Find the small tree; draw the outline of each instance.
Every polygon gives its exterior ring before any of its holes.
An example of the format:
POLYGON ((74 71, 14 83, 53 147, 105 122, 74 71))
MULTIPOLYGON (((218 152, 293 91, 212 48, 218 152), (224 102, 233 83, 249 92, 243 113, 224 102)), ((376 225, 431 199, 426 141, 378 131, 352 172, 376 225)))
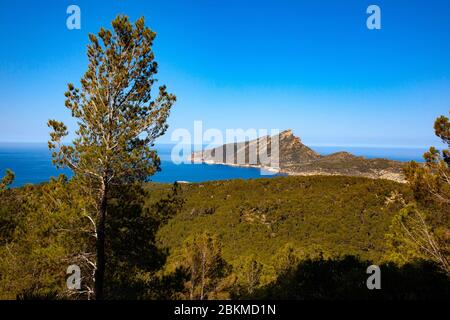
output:
POLYGON ((92 206, 87 215, 94 225, 96 241, 95 284, 95 299, 102 299, 106 258, 105 253, 105 225, 107 217, 109 192, 112 186, 145 181, 159 169, 160 161, 155 150, 152 149, 154 140, 165 132, 167 128, 166 120, 172 105, 176 99, 174 95, 168 93, 165 86, 160 86, 157 97, 152 100, 151 89, 156 80, 157 66, 152 48, 156 34, 144 25, 144 17, 131 24, 126 16, 117 16, 112 22, 112 31, 101 28, 97 36, 90 33, 87 53, 89 62, 87 71, 81 80, 81 90, 69 83, 65 104, 77 120, 78 128, 73 145, 63 145, 62 140, 68 134, 67 127, 61 122, 51 120, 47 123, 53 130, 50 135, 49 147, 53 152, 53 162, 59 167, 69 167, 74 173, 74 177, 84 194, 92 200, 92 206))
POLYGON ((241 258, 238 263, 235 273, 237 274, 237 280, 239 289, 244 289, 244 294, 250 297, 254 294, 255 290, 261 285, 261 278, 263 271, 263 265, 256 260, 254 256, 247 256, 241 258))
POLYGON ((5 175, 0 181, 0 246, 10 240, 16 226, 17 221, 19 214, 20 203, 17 198, 13 192, 7 192, 8 187, 13 183, 14 179, 14 173, 10 169, 7 169, 5 175))
POLYGON ((189 292, 189 299, 201 300, 214 298, 229 285, 226 278, 230 271, 230 267, 222 257, 221 244, 216 237, 208 233, 204 233, 190 238, 185 241, 183 249, 181 265, 188 271, 190 278, 186 285, 189 292))
POLYGON ((387 235, 388 245, 392 250, 388 252, 387 258, 396 262, 404 263, 411 259, 417 258, 422 259, 428 259, 434 261, 445 273, 450 273, 450 266, 447 254, 446 255, 445 245, 435 234, 427 221, 425 213, 418 208, 413 203, 404 207, 393 219, 390 231, 387 235))
POLYGON ((413 190, 417 203, 405 206, 394 219, 388 238, 388 243, 394 250, 390 257, 399 257, 403 263, 412 257, 426 258, 436 262, 444 272, 450 274, 449 251, 449 238, 450 232, 449 228, 450 210, 450 122, 447 117, 441 116, 434 123, 435 134, 449 147, 441 151, 432 146, 424 155, 425 165, 412 162, 405 168, 405 176, 413 190), (425 209, 424 205, 432 207, 428 210, 425 209))
POLYGON ((277 275, 284 274, 289 271, 296 267, 302 258, 303 252, 299 249, 294 244, 290 243, 286 243, 285 245, 278 250, 273 258, 273 265, 277 275))
POLYGON ((0 181, 0 191, 2 191, 6 189, 7 187, 13 183, 15 176, 13 172, 11 170, 7 169, 5 175, 0 181))
POLYGON ((415 162, 411 162, 405 169, 405 174, 408 181, 414 189, 416 196, 421 198, 430 197, 435 201, 445 204, 450 204, 450 119, 444 116, 440 116, 435 122, 434 126, 435 134, 441 139, 443 143, 447 145, 447 149, 440 151, 434 147, 431 147, 429 151, 424 154, 424 158, 426 162, 424 166, 420 165, 415 162))

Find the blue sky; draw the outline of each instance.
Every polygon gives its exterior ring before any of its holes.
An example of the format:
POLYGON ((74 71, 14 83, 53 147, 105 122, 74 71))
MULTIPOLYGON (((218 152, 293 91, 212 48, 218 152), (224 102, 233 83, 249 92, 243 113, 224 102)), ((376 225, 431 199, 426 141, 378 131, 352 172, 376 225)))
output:
POLYGON ((155 44, 156 57, 159 64, 159 78, 178 98, 169 121, 170 129, 160 142, 169 142, 171 130, 178 128, 192 129, 194 120, 203 120, 204 128, 265 128, 292 129, 308 145, 425 146, 438 143, 432 131, 433 120, 450 109, 450 0, 395 1, 333 0, 306 1, 294 0, 255 1, 251 0, 128 0, 88 1, 77 0, 39 1, 0 1, 0 35, 2 46, 0 54, 0 142, 39 142, 48 140, 47 119, 54 118, 65 121, 72 129, 74 123, 64 105, 64 91, 68 82, 77 83, 85 70, 87 35, 106 25, 119 13, 128 14, 133 21, 144 14, 147 23, 158 35, 155 44), (382 30, 368 30, 366 26, 366 9, 371 3, 381 6, 382 30), (76 3, 81 9, 81 30, 67 30, 66 25, 66 7, 76 3))

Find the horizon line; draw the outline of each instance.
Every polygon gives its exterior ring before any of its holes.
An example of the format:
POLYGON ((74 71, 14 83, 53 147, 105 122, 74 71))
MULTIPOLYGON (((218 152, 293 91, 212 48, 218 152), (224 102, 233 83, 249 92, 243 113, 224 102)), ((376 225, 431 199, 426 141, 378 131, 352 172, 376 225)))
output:
MULTIPOLYGON (((305 146, 313 148, 316 147, 332 147, 355 148, 375 148, 379 149, 381 148, 396 149, 394 148, 403 149, 429 149, 432 145, 423 146, 415 145, 404 145, 382 144, 332 144, 326 143, 306 144, 304 143, 305 146)), ((34 144, 47 144, 49 141, 0 141, 0 144, 15 144, 19 145, 34 144)), ((164 142, 155 142, 155 146, 160 145, 178 145, 178 143, 164 142)), ((212 148, 220 147, 222 145, 213 145, 205 144, 202 146, 209 146, 212 148)), ((185 144, 187 146, 189 145, 195 148, 196 144, 185 144)), ((440 149, 439 147, 436 148, 440 149)))

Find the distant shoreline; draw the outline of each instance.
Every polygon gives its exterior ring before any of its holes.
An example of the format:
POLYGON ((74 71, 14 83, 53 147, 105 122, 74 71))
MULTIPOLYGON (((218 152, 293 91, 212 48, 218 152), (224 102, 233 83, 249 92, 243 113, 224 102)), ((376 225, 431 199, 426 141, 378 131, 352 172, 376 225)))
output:
MULTIPOLYGON (((27 184, 36 184, 48 181, 51 176, 55 177, 63 173, 70 175, 70 171, 66 170, 58 170, 51 164, 51 156, 46 143, 9 143, 0 142, 0 172, 4 172, 8 168, 13 170, 16 174, 15 187, 27 184)), ((157 144, 156 148, 161 159, 162 163, 162 171, 151 177, 152 182, 171 183, 175 181, 187 181, 191 183, 232 179, 244 179, 264 177, 272 177, 276 175, 260 175, 260 167, 249 166, 237 167, 218 164, 194 166, 185 164, 183 165, 176 165, 171 162, 171 156, 172 144, 157 144)), ((384 156, 384 158, 405 162, 413 160, 422 162, 422 153, 427 149, 409 148, 396 149, 390 148, 385 149, 375 148, 348 148, 346 149, 357 155, 363 155, 368 158, 384 156)), ((337 149, 341 150, 346 148, 334 147, 313 147, 317 152, 325 155, 333 152, 337 149)), ((279 175, 287 175, 288 173, 280 172, 279 175)))

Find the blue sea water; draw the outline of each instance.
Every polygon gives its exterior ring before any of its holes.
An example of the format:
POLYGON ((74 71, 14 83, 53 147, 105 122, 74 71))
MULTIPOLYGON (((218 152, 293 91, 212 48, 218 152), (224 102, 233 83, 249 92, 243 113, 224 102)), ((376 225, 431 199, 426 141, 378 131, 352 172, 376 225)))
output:
MULTIPOLYGON (((51 161, 51 156, 46 144, 32 143, 34 144, 22 143, 0 143, 0 175, 1 177, 6 169, 10 169, 14 171, 16 176, 13 186, 21 186, 28 183, 34 184, 48 181, 49 178, 63 173, 69 176, 72 174, 69 169, 63 169, 57 170, 53 165, 51 161)), ((172 145, 158 145, 157 148, 161 161, 161 167, 162 171, 151 177, 151 181, 158 182, 167 182, 171 183, 177 181, 200 182, 214 180, 222 180, 239 178, 244 179, 266 177, 270 177, 274 175, 262 175, 260 170, 256 168, 243 168, 220 165, 198 164, 176 164, 171 161, 172 145)), ((402 161, 422 161, 422 155, 427 150, 415 148, 370 148, 348 147, 311 147, 316 151, 324 155, 339 151, 347 151, 359 156, 364 156, 368 158, 385 158, 402 161)))

